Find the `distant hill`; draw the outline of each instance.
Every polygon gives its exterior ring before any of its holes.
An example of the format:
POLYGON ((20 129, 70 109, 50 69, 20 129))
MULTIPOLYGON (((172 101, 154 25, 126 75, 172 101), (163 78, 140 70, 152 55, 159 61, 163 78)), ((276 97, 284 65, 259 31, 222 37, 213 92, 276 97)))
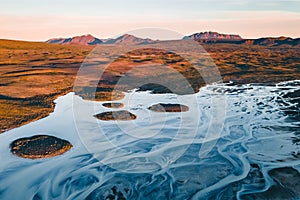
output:
MULTIPOLYGON (((269 37, 254 39, 243 39, 240 35, 232 34, 222 34, 222 33, 207 31, 209 32, 201 32, 193 34, 189 36, 186 36, 182 39, 191 39, 196 41, 202 44, 213 44, 217 43, 238 44, 254 45, 267 46, 280 46, 284 45, 293 46, 300 46, 300 38, 295 39, 288 37, 269 37)), ((132 35, 126 34, 116 38, 112 39, 99 39, 89 34, 85 35, 66 38, 58 38, 50 39, 46 42, 50 44, 57 44, 80 45, 85 45, 110 44, 136 45, 137 44, 147 44, 157 42, 156 40, 146 39, 140 38, 132 35)))
POLYGON ((83 45, 94 45, 103 43, 103 41, 89 34, 86 35, 78 36, 77 36, 69 38, 55 38, 47 40, 46 42, 50 44, 66 44, 83 45))
POLYGON ((283 37, 278 37, 276 38, 270 37, 255 39, 249 39, 244 41, 244 43, 249 44, 255 45, 268 46, 277 46, 286 45, 293 46, 300 45, 300 38, 293 39, 288 37, 285 37, 281 36, 283 37))
POLYGON ((199 42, 207 43, 209 42, 226 41, 240 41, 244 39, 241 36, 232 34, 222 34, 215 32, 199 32, 201 33, 196 33, 189 36, 184 37, 183 39, 187 39, 189 38, 199 42))
POLYGON ((50 44, 64 44, 83 45, 87 45, 106 44, 145 44, 154 42, 153 40, 149 39, 144 39, 136 37, 132 35, 126 34, 119 37, 115 39, 99 39, 89 34, 85 35, 68 38, 55 38, 47 40, 46 42, 50 44))
POLYGON ((199 32, 201 33, 196 33, 189 36, 186 36, 182 39, 192 39, 200 43, 205 44, 221 43, 238 44, 256 45, 265 46, 279 46, 284 45, 293 46, 300 45, 300 38, 293 39, 289 37, 283 37, 285 36, 279 37, 269 37, 254 39, 243 39, 241 36, 233 34, 222 34, 215 32, 199 32))
POLYGON ((124 35, 123 35, 115 39, 109 39, 105 41, 105 44, 143 44, 152 43, 155 41, 150 39, 145 39, 139 38, 135 36, 127 34, 126 34, 124 35))

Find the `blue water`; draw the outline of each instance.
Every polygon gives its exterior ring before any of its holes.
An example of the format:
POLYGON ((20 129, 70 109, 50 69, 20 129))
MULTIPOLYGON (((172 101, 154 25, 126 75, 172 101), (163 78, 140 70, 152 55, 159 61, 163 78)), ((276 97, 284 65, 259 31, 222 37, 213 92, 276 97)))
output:
MULTIPOLYGON (((129 92, 121 102, 125 104, 124 109, 137 115, 136 121, 99 121, 92 115, 113 109, 104 108, 100 102, 87 101, 71 93, 57 99, 54 113, 43 119, 9 131, 0 135, 0 199, 98 199, 246 199, 252 195, 266 192, 277 183, 270 175, 271 170, 281 168, 293 168, 299 175, 300 169, 300 81, 290 81, 271 86, 251 84, 247 85, 217 84, 204 87, 196 95, 178 96, 174 94, 153 94, 146 92, 129 92), (73 145, 72 149, 63 155, 52 158, 37 160, 24 159, 16 157, 10 153, 9 144, 16 139, 40 134, 48 134, 70 141, 73 145), (146 108, 157 103, 179 103, 189 106, 190 110, 184 113, 155 113, 146 108)), ((293 199, 300 198, 299 193, 293 192, 293 199)), ((300 184, 297 175, 293 181, 300 184)))

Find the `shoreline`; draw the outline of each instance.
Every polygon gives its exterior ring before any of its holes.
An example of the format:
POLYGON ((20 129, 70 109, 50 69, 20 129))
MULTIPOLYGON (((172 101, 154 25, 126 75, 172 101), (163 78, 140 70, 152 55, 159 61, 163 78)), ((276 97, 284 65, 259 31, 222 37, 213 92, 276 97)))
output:
MULTIPOLYGON (((43 113, 43 114, 38 116, 34 118, 31 118, 27 120, 25 120, 20 123, 16 122, 17 123, 12 123, 12 127, 11 125, 8 129, 0 129, 1 130, 0 133, 1 134, 8 131, 36 121, 44 118, 48 116, 53 112, 55 108, 55 104, 54 101, 58 98, 63 96, 71 92, 75 92, 72 90, 73 88, 74 87, 68 88, 63 92, 61 93, 52 94, 48 95, 48 97, 47 101, 41 103, 47 106, 50 106, 47 108, 47 112, 43 113)), ((279 82, 265 83, 257 83, 259 82, 253 83, 236 83, 236 81, 233 85, 257 85, 256 84, 268 86, 272 85, 274 86, 283 83, 296 82, 294 81, 299 82, 300 80, 300 79, 296 79, 292 80, 284 80, 279 82)), ((112 101, 113 103, 114 99, 113 101, 110 96, 107 96, 107 99, 102 99, 98 102, 112 101)), ((229 82, 222 82, 221 84, 228 84, 232 85, 232 82, 231 81, 229 82)), ((91 99, 85 98, 81 96, 82 98, 86 100, 90 100, 91 99)), ((220 84, 221 83, 214 83, 216 84, 220 84)), ((34 98, 29 98, 32 99, 36 99, 34 98)), ((204 86, 205 87, 209 85, 204 86)), ((201 86, 200 90, 202 88, 201 86)), ((35 98, 38 99, 40 98, 35 98)))
POLYGON ((25 102, 23 106, 29 105, 27 104, 32 102, 29 101, 33 99, 33 103, 34 103, 40 102, 40 106, 44 106, 41 112, 36 115, 36 113, 32 115, 25 115, 21 116, 21 121, 17 120, 9 120, 1 119, 1 121, 5 121, 0 124, 0 134, 1 134, 8 131, 22 126, 30 123, 44 118, 48 116, 53 112, 54 112, 55 106, 55 105, 54 101, 58 98, 67 94, 73 90, 71 88, 67 88, 66 90, 61 93, 57 93, 48 95, 44 95, 46 96, 46 101, 39 101, 41 96, 37 96, 25 100, 26 98, 20 100, 21 102, 25 102), (10 123, 9 127, 4 126, 3 123, 8 121, 10 123), (3 130, 3 126, 5 127, 3 130))

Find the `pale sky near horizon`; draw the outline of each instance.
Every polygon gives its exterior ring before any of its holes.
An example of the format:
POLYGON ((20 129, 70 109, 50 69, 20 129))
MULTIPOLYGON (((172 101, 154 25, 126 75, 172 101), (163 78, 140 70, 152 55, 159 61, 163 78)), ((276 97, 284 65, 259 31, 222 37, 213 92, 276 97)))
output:
MULTIPOLYGON (((156 27, 156 28, 173 30, 183 35, 189 35, 196 32, 212 30, 222 33, 228 33, 239 34, 245 38, 253 38, 271 36, 281 36, 300 37, 300 0, 199 0, 111 0, 107 1, 95 0, 1 0, 0 13, 0 38, 25 40, 36 41, 43 41, 55 37, 67 37, 89 33, 99 38, 109 38, 135 29, 156 27)), ((164 35, 163 38, 152 38, 155 39, 174 39, 175 36, 169 36, 164 35)))

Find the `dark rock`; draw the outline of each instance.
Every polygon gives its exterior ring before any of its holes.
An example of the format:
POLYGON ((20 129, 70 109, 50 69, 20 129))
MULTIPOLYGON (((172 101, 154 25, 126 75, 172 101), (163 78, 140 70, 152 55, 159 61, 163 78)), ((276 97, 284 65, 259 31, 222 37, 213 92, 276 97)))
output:
POLYGON ((60 155, 66 152, 72 148, 72 144, 65 140, 60 139, 53 136, 43 135, 36 135, 38 136, 34 136, 26 138, 21 138, 16 140, 11 143, 10 147, 13 154, 19 157, 33 159, 48 158, 60 155))
POLYGON ((137 90, 138 92, 141 91, 152 91, 152 93, 157 94, 173 93, 170 89, 162 85, 151 83, 138 87, 140 88, 137 90))
POLYGON ((124 107, 124 104, 122 103, 104 103, 102 104, 104 107, 111 108, 120 108, 124 107))
POLYGON ((158 103, 160 104, 156 104, 149 107, 148 109, 152 111, 159 112, 187 112, 189 109, 189 107, 184 105, 178 104, 168 104, 158 103))
POLYGON ((113 111, 105 112, 95 115, 96 118, 102 120, 108 121, 113 120, 134 120, 136 119, 136 115, 133 114, 128 111, 124 110, 120 110, 122 111, 113 111))

